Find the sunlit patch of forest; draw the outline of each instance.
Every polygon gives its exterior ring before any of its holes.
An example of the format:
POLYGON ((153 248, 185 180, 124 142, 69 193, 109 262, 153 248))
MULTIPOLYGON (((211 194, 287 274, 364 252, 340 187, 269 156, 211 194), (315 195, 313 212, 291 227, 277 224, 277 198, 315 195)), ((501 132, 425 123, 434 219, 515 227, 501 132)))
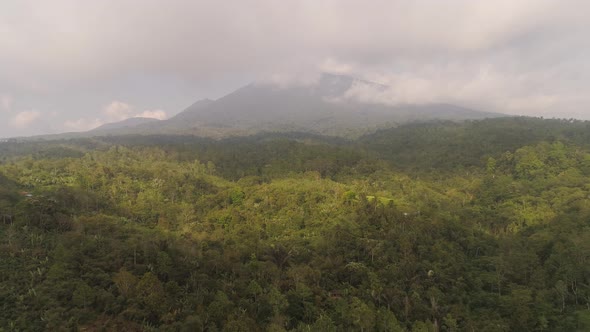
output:
POLYGON ((590 331, 590 123, 578 121, 507 118, 458 123, 438 122, 405 125, 351 140, 301 134, 261 134, 249 137, 214 140, 184 136, 130 136, 54 141, 0 143, 0 331, 82 330, 161 331, 590 331))

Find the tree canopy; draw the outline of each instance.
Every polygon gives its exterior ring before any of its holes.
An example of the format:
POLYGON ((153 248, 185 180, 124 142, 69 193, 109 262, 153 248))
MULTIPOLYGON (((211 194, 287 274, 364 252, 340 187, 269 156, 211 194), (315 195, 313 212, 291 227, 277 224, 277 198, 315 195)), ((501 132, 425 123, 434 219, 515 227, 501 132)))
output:
POLYGON ((0 331, 84 330, 169 331, 580 331, 590 330, 590 161, 588 122, 510 118, 468 122, 413 124, 386 130, 352 141, 301 134, 265 134, 217 141, 187 136, 126 136, 61 141, 0 143, 0 331))

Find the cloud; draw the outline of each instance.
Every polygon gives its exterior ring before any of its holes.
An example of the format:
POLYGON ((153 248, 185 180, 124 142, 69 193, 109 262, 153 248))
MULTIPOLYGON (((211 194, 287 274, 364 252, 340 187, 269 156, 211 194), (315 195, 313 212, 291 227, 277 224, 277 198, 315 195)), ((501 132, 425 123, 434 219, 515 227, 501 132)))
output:
POLYGON ((316 85, 319 81, 321 77, 321 73, 316 70, 307 70, 309 71, 289 72, 276 72, 262 77, 257 80, 256 84, 267 85, 271 85, 280 88, 286 88, 300 86, 311 86, 316 85))
POLYGON ((319 71, 326 72, 336 74, 350 74, 354 72, 354 67, 349 64, 341 62, 333 58, 326 58, 318 67, 319 71))
POLYGON ((352 100, 367 103, 387 104, 391 105, 425 103, 450 103, 479 109, 513 114, 566 117, 574 115, 579 118, 590 118, 590 114, 585 111, 583 105, 590 105, 590 98, 577 93, 572 82, 563 83, 557 90, 551 83, 564 73, 564 68, 549 69, 542 72, 522 73, 516 76, 506 69, 506 65, 491 63, 473 63, 457 61, 449 61, 443 66, 433 64, 425 65, 418 69, 418 63, 409 65, 407 70, 400 70, 396 73, 378 72, 366 72, 364 79, 382 84, 370 84, 360 81, 355 82, 351 88, 338 99, 343 100, 352 100))
POLYGON ((75 120, 69 119, 64 121, 62 127, 68 131, 87 131, 98 127, 107 123, 116 122, 135 117, 141 117, 152 118, 162 120, 166 119, 167 115, 165 111, 157 109, 153 110, 137 111, 134 106, 125 102, 115 100, 111 102, 103 108, 98 117, 92 117, 73 119, 75 120))
POLYGON ((63 127, 68 131, 72 131, 76 132, 81 131, 86 131, 97 128, 105 123, 102 120, 98 119, 85 119, 81 119, 73 120, 69 120, 64 122, 63 127))
POLYGON ((112 121, 120 121, 128 118, 133 117, 133 113, 134 111, 132 106, 126 103, 119 101, 113 101, 105 107, 102 112, 107 116, 107 120, 112 121))
POLYGON ((0 109, 4 110, 5 111, 11 111, 13 100, 12 96, 9 94, 0 94, 0 109))
POLYGON ((586 97, 590 80, 588 57, 590 50, 590 2, 583 0, 498 0, 494 1, 440 0, 287 0, 283 1, 249 0, 232 2, 231 6, 218 1, 146 0, 139 7, 136 0, 77 1, 73 0, 37 1, 0 1, 0 91, 10 91, 16 100, 29 102, 28 108, 43 104, 43 111, 60 110, 60 124, 70 119, 94 119, 104 100, 130 100, 137 108, 132 111, 126 103, 110 105, 110 115, 101 114, 110 121, 131 117, 157 105, 173 114, 211 91, 217 97, 255 79, 280 85, 312 84, 319 71, 349 74, 391 85, 390 91, 377 93, 358 87, 349 93, 357 97, 390 102, 426 102, 444 100, 500 111, 534 115, 545 114, 590 118, 590 103, 586 97))
POLYGON ((164 120, 168 117, 167 116, 166 112, 162 110, 147 110, 142 112, 135 115, 133 116, 135 117, 152 118, 160 120, 164 120))
POLYGON ((10 122, 13 127, 18 128, 25 128, 38 119, 41 115, 40 111, 36 111, 32 110, 33 111, 26 111, 20 112, 15 115, 10 122))
POLYGON ((347 64, 386 65, 391 59, 416 57, 426 59, 443 55, 475 55, 525 46, 541 47, 563 30, 577 32, 588 26, 582 13, 590 7, 585 1, 576 1, 568 7, 555 0, 501 0, 490 2, 463 0, 437 1, 377 0, 362 2, 352 0, 300 1, 285 1, 278 4, 263 0, 250 0, 234 3, 231 9, 211 1, 188 2, 179 0, 167 2, 165 12, 160 1, 144 1, 140 7, 132 0, 106 0, 89 4, 62 0, 49 3, 25 1, 21 4, 4 5, 5 29, 0 29, 0 40, 4 40, 0 59, 32 67, 27 72, 56 75, 59 71, 61 79, 88 79, 94 75, 100 76, 125 75, 144 70, 185 76, 192 79, 216 77, 220 73, 267 73, 298 64, 299 69, 320 64, 331 59, 347 64))
POLYGON ((104 107, 98 117, 87 117, 64 121, 62 127, 67 131, 87 131, 101 126, 106 123, 116 122, 131 118, 143 117, 144 118, 151 118, 161 120, 165 120, 167 116, 166 112, 158 109, 154 110, 137 111, 135 106, 118 100, 114 100, 104 107))
POLYGON ((151 110, 137 111, 135 107, 127 103, 115 100, 113 101, 103 108, 102 112, 106 117, 106 121, 114 122, 123 120, 134 117, 141 117, 152 118, 162 120, 166 119, 167 115, 165 111, 159 109, 151 110))

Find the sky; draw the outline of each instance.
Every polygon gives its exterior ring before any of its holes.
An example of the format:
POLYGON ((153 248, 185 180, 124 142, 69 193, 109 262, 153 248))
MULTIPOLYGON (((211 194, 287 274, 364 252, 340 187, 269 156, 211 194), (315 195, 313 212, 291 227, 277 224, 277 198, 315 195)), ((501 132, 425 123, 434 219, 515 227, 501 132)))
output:
POLYGON ((0 0, 0 137, 24 136, 91 129, 102 124, 137 116, 169 118, 199 99, 220 97, 250 82, 270 81, 284 85, 308 83, 321 72, 345 74, 387 85, 385 90, 373 91, 362 86, 348 93, 362 100, 395 104, 445 102, 487 111, 548 117, 590 119, 590 1, 584 0, 319 0, 213 0, 103 0, 99 1, 55 0, 50 1, 0 0))

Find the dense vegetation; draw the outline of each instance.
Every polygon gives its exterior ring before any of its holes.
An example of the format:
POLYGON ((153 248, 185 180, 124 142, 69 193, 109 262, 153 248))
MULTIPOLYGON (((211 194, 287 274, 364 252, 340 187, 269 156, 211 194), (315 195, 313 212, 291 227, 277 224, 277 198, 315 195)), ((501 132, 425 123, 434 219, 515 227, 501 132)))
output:
POLYGON ((0 143, 0 331, 72 330, 179 331, 585 331, 590 330, 590 127, 586 122, 512 118, 471 122, 414 124, 379 132, 354 141, 298 134, 268 134, 217 141, 181 136, 129 136, 45 142, 0 143))

